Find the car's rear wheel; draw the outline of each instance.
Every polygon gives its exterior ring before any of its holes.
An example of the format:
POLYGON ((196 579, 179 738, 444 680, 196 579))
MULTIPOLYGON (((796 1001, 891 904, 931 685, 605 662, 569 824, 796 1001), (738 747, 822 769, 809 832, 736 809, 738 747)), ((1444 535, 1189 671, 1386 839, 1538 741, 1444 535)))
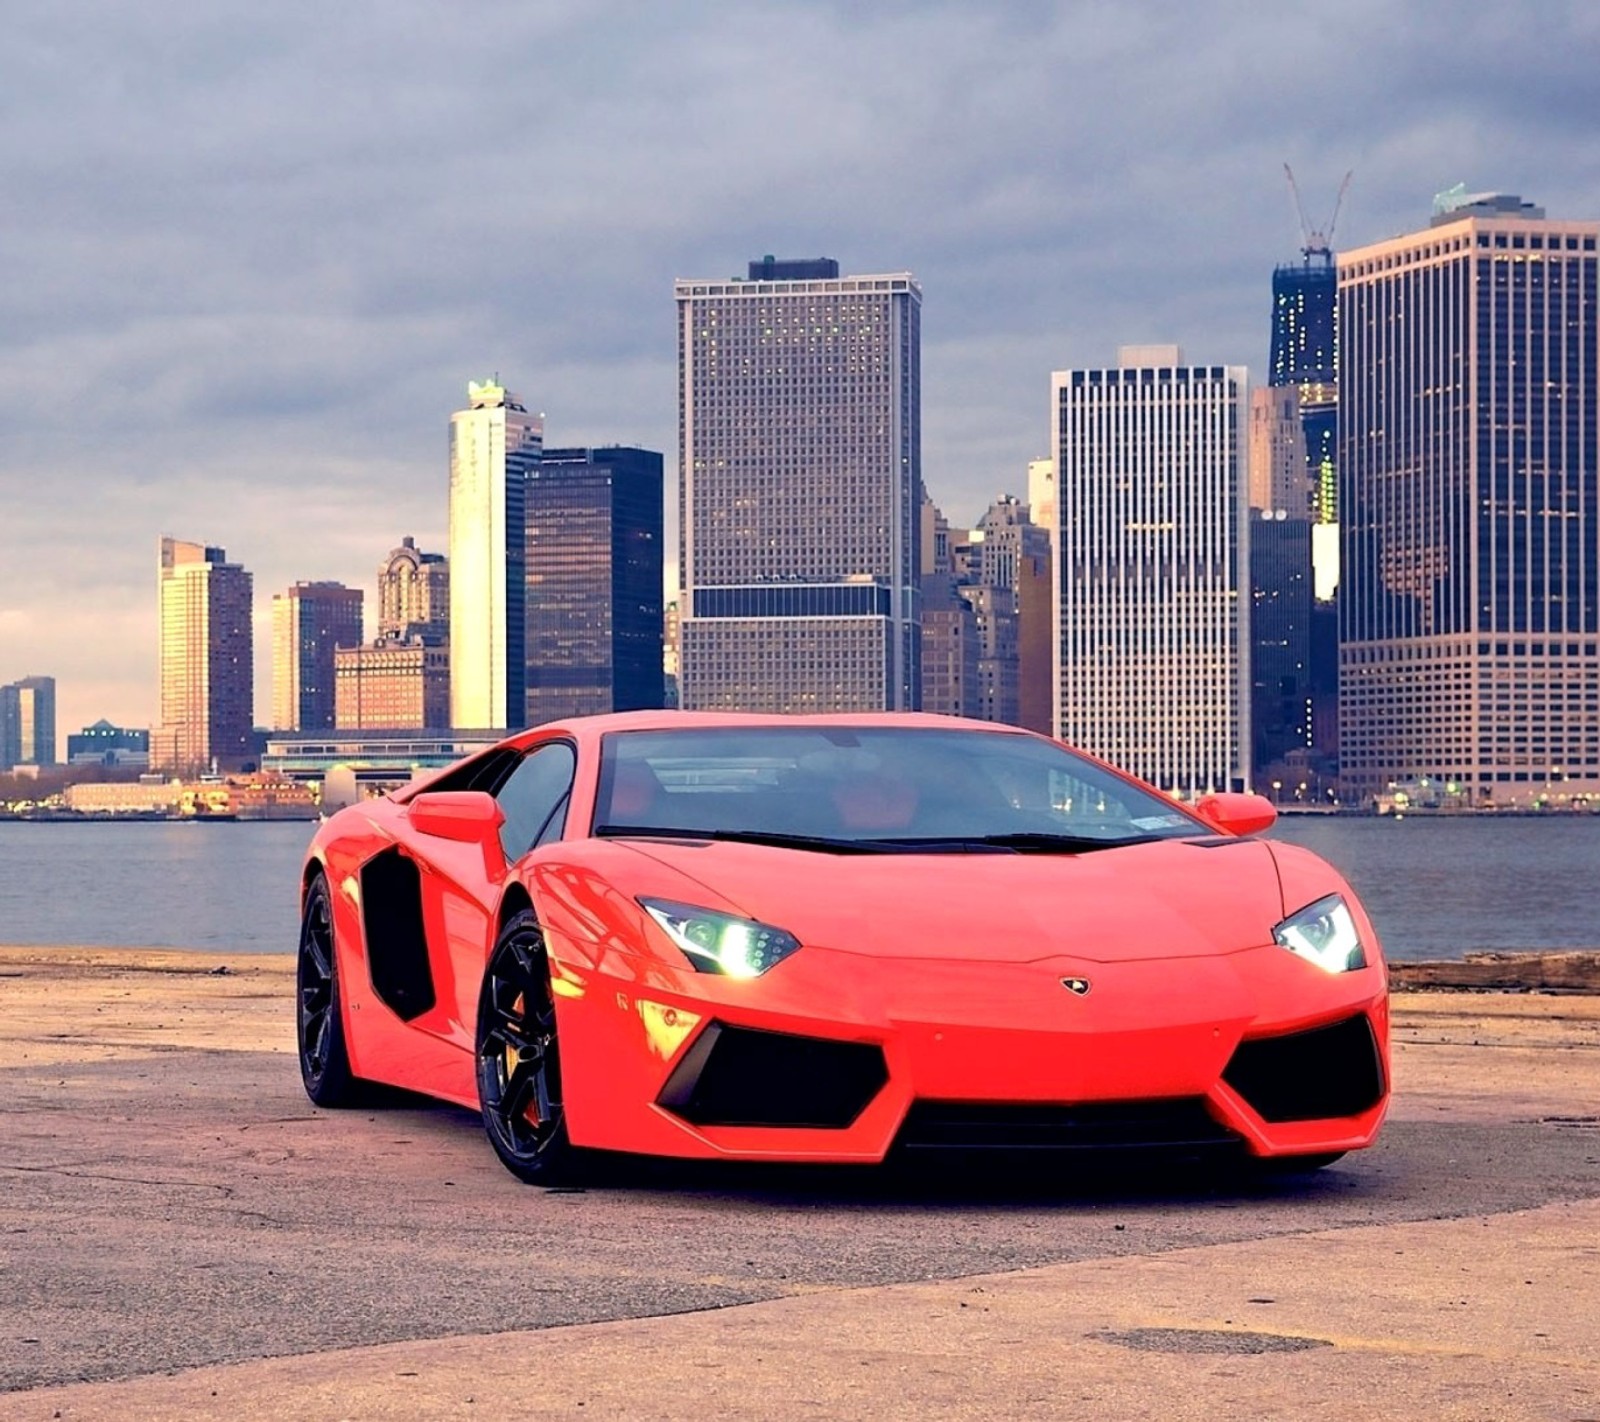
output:
POLYGON ((331 895, 325 874, 317 872, 305 895, 297 958, 297 1032, 300 1068, 307 1095, 315 1105, 336 1108, 364 1103, 366 1086, 352 1074, 343 1024, 334 941, 331 895))
POLYGON ((479 1097, 487 1136, 503 1164, 524 1181, 546 1185, 573 1175, 580 1155, 570 1144, 563 1104, 555 1006, 544 938, 531 909, 513 915, 499 934, 489 959, 481 989, 476 1040, 476 1067, 479 1097))

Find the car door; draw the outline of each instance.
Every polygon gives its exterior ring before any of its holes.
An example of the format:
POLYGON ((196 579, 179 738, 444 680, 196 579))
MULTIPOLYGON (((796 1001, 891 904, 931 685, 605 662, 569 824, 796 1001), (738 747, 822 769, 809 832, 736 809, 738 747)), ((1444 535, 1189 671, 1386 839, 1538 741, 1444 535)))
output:
POLYGON ((509 868, 534 846, 559 833, 570 797, 577 756, 571 741, 561 738, 532 744, 493 785, 481 786, 494 796, 506 819, 500 828, 500 855, 485 856, 480 846, 436 841, 423 877, 424 918, 442 1014, 431 1014, 417 1024, 462 1045, 467 1052, 473 1050, 479 990, 487 953, 494 935, 494 921, 509 868))

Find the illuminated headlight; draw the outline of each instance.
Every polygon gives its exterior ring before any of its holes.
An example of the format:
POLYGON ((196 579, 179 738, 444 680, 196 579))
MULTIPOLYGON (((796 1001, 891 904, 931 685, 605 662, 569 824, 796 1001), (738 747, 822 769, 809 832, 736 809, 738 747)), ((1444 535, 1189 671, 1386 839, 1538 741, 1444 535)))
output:
POLYGON ((1313 902, 1276 926, 1273 932, 1277 943, 1328 972, 1339 973, 1366 967, 1366 957, 1350 910, 1341 895, 1333 894, 1313 902))
POLYGON ((801 948, 800 942, 791 934, 779 928, 727 914, 670 901, 642 898, 638 902, 699 971, 741 978, 756 977, 801 948))

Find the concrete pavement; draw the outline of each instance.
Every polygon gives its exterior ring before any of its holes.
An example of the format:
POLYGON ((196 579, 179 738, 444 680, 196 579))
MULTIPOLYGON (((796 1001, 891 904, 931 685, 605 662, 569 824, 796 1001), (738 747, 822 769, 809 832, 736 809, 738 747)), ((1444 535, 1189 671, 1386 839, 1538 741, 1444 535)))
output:
POLYGON ((470 1114, 445 1108, 318 1114, 303 1101, 293 1060, 290 960, 0 949, 0 1418, 210 1417, 623 1416, 1228 1416, 1233 1415, 1600 1418, 1600 997, 1409 995, 1396 1000, 1397 1105, 1382 1145, 1305 1181, 1247 1185, 1197 1178, 905 1182, 849 1172, 641 1172, 580 1193, 528 1190, 498 1167, 470 1114))

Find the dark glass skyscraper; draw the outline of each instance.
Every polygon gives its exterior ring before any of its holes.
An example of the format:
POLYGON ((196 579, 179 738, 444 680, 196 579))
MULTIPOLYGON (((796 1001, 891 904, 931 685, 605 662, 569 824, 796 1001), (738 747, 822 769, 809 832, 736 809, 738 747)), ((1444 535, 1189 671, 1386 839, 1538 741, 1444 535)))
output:
POLYGON ((1257 790, 1264 784, 1262 772, 1281 765, 1293 751, 1307 752, 1312 744, 1313 720, 1310 672, 1312 595, 1310 521, 1278 511, 1252 512, 1249 542, 1252 600, 1250 627, 1251 644, 1253 762, 1257 775, 1257 790))
MULTIPOLYGON (((1301 264, 1278 266, 1273 273, 1273 314, 1269 384, 1299 387, 1312 515, 1318 523, 1337 522, 1335 458, 1337 435, 1338 340, 1337 327, 1337 273, 1330 254, 1325 249, 1308 249, 1301 264)), ((1290 513, 1297 518, 1303 511, 1291 508, 1290 513)))
POLYGON ((1271 505, 1259 506, 1305 531, 1291 535, 1272 518, 1259 525, 1265 544, 1262 559, 1252 558, 1252 601, 1274 630, 1256 638, 1252 654, 1268 663, 1252 667, 1252 684, 1256 715, 1253 754, 1258 773, 1293 750, 1331 772, 1337 760, 1337 647, 1327 637, 1310 639, 1309 629, 1314 620, 1326 629, 1336 597, 1339 578, 1337 449, 1339 413, 1338 277, 1331 251, 1319 235, 1309 234, 1299 263, 1278 266, 1274 271, 1269 385, 1282 393, 1281 402, 1294 414, 1266 432, 1272 447, 1251 454, 1271 464, 1270 479, 1253 470, 1252 487, 1277 489, 1271 505), (1281 666, 1274 649, 1280 641, 1273 608, 1293 607, 1297 653, 1281 666), (1304 479, 1290 473, 1290 465, 1303 467, 1304 479))
POLYGON ((664 703, 663 637, 663 460, 661 454, 641 449, 611 447, 545 450, 526 478, 526 722, 533 725, 578 715, 661 707, 664 703))

